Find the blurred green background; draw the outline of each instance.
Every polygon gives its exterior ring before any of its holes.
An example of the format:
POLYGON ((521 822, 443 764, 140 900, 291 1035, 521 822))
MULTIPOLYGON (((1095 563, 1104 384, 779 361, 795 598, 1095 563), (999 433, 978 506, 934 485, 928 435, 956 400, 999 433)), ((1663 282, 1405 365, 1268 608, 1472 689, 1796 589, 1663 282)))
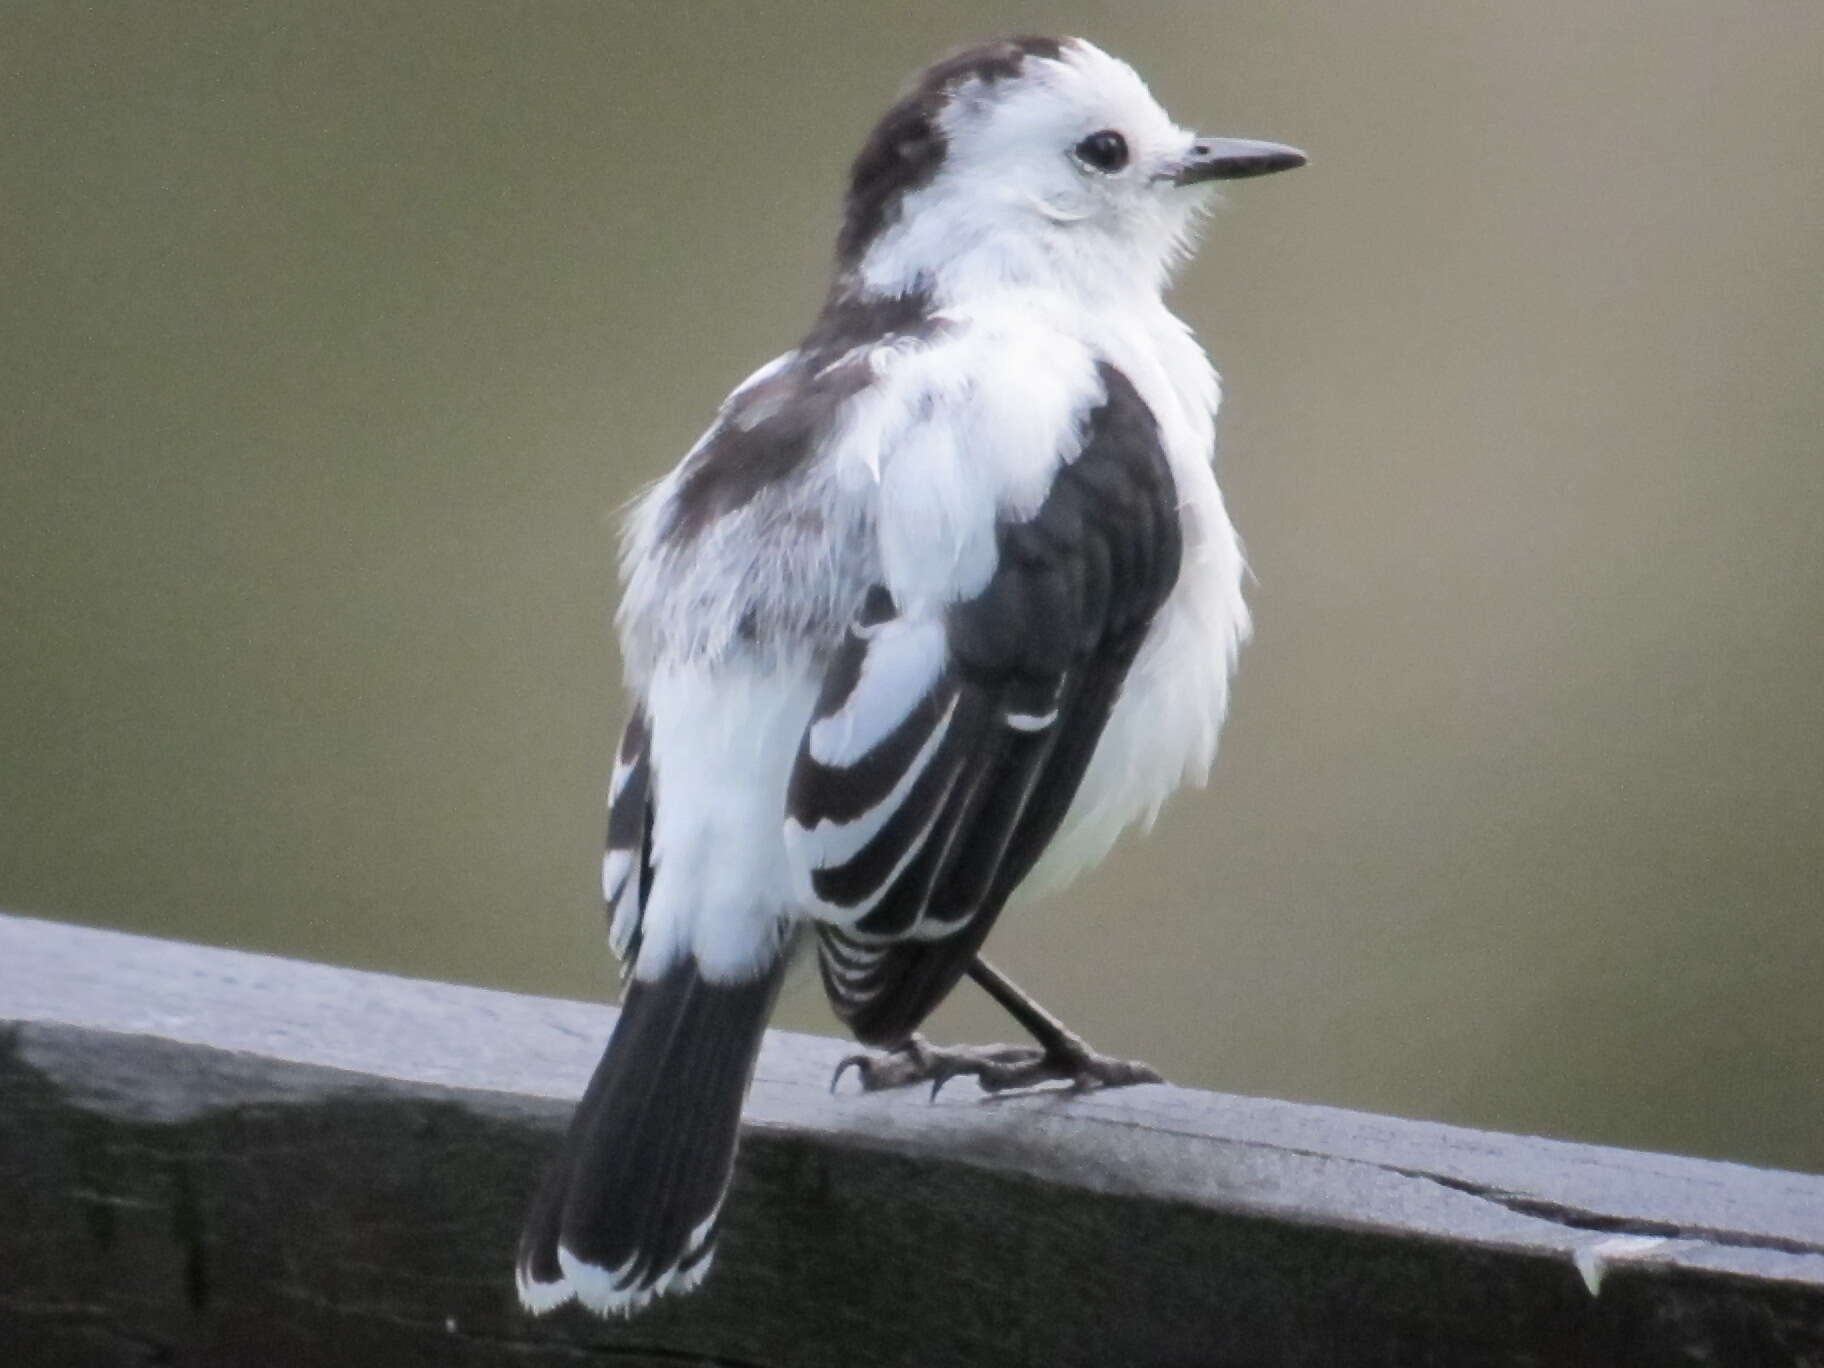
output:
MULTIPOLYGON (((1181 1082, 1608 1142, 1824 1169, 1824 458, 1824 10, 1812 3, 1151 5, 424 3, 56 4, 0 9, 0 284, 0 904, 51 916, 549 994, 612 992, 595 893, 602 787, 623 705, 609 632, 616 508, 686 449, 728 386, 796 339, 820 299, 846 161, 905 76, 951 46, 1016 30, 1081 32, 1134 62, 1182 122, 1307 147, 1311 169, 1234 189, 1175 297, 1226 375, 1223 478, 1255 564, 1258 625, 1215 779, 1068 896, 1004 922, 993 955, 1102 1048, 1149 1058, 1181 1082)), ((1007 1024, 966 987, 935 1024, 944 1038, 1004 1037, 1007 1024)), ((833 1029, 809 978, 782 1005, 783 1025, 833 1029)))

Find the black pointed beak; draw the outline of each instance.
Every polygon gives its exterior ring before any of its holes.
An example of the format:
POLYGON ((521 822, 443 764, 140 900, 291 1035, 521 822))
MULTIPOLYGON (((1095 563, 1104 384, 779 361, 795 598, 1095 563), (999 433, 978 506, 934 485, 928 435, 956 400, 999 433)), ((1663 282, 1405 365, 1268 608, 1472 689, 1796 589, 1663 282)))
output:
POLYGON ((1308 159, 1302 151, 1286 145, 1249 139, 1219 138, 1199 138, 1182 160, 1164 176, 1182 187, 1214 180, 1254 177, 1292 169, 1305 165, 1308 159))

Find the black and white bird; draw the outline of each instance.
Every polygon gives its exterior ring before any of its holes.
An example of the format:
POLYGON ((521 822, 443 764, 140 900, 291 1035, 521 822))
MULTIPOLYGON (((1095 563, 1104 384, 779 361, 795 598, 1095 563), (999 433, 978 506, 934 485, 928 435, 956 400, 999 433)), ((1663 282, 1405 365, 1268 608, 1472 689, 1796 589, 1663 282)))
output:
POLYGON ((634 703, 612 779, 603 880, 614 948, 629 968, 621 1016, 521 1238, 516 1279, 523 1304, 541 1312, 574 1298, 600 1313, 625 1313, 698 1284, 709 1267, 756 1051, 791 952, 814 936, 830 1002, 859 1040, 894 1052, 860 1062, 866 1087, 972 1073, 989 1089, 1062 1078, 1080 1086, 1154 1079, 1146 1066, 1095 1055, 977 956, 1009 895, 1054 889, 1104 855, 1119 834, 1211 768, 1238 648, 1249 631, 1240 548, 1211 468, 1218 380, 1202 349, 1160 298, 1213 182, 1301 166, 1303 154, 1275 143, 1199 137, 1175 125, 1131 68, 1083 40, 1021 37, 960 52, 923 72, 874 129, 853 166, 830 295, 804 341, 738 385, 701 441, 639 501, 626 530, 619 629, 634 703), (913 1033, 965 973, 987 987, 1035 1035, 1035 1046, 940 1051, 913 1033))

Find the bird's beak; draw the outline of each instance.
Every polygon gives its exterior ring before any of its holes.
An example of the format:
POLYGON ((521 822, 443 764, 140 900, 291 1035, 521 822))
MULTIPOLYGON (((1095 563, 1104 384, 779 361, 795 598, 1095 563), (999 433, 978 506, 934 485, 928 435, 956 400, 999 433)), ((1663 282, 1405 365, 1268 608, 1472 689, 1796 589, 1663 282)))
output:
POLYGON ((1253 177, 1296 168, 1305 165, 1308 159, 1302 151, 1286 145, 1259 140, 1208 137, 1198 139, 1181 161, 1161 174, 1176 185, 1186 186, 1214 180, 1253 177))

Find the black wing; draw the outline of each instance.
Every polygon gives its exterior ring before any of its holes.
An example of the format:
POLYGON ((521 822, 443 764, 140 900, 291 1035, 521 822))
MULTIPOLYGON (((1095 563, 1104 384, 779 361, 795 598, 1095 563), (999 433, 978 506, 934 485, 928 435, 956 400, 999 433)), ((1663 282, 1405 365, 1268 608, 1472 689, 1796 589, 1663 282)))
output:
POLYGON ((983 592, 931 619, 901 618, 886 588, 874 588, 829 669, 789 785, 787 832, 817 902, 824 984, 838 1013, 861 1040, 888 1045, 903 1040, 950 990, 980 946, 1007 898, 1044 851, 1070 807, 1133 660, 1179 574, 1182 547, 1175 488, 1155 420, 1126 375, 1104 363, 1105 401, 1087 416, 1080 455, 1063 467, 1034 517, 999 528, 997 569, 983 592))
POLYGON ((643 707, 636 706, 623 733, 610 785, 608 817, 603 862, 603 890, 611 947, 629 971, 637 955, 643 915, 652 880, 651 849, 653 774, 650 731, 643 707))

